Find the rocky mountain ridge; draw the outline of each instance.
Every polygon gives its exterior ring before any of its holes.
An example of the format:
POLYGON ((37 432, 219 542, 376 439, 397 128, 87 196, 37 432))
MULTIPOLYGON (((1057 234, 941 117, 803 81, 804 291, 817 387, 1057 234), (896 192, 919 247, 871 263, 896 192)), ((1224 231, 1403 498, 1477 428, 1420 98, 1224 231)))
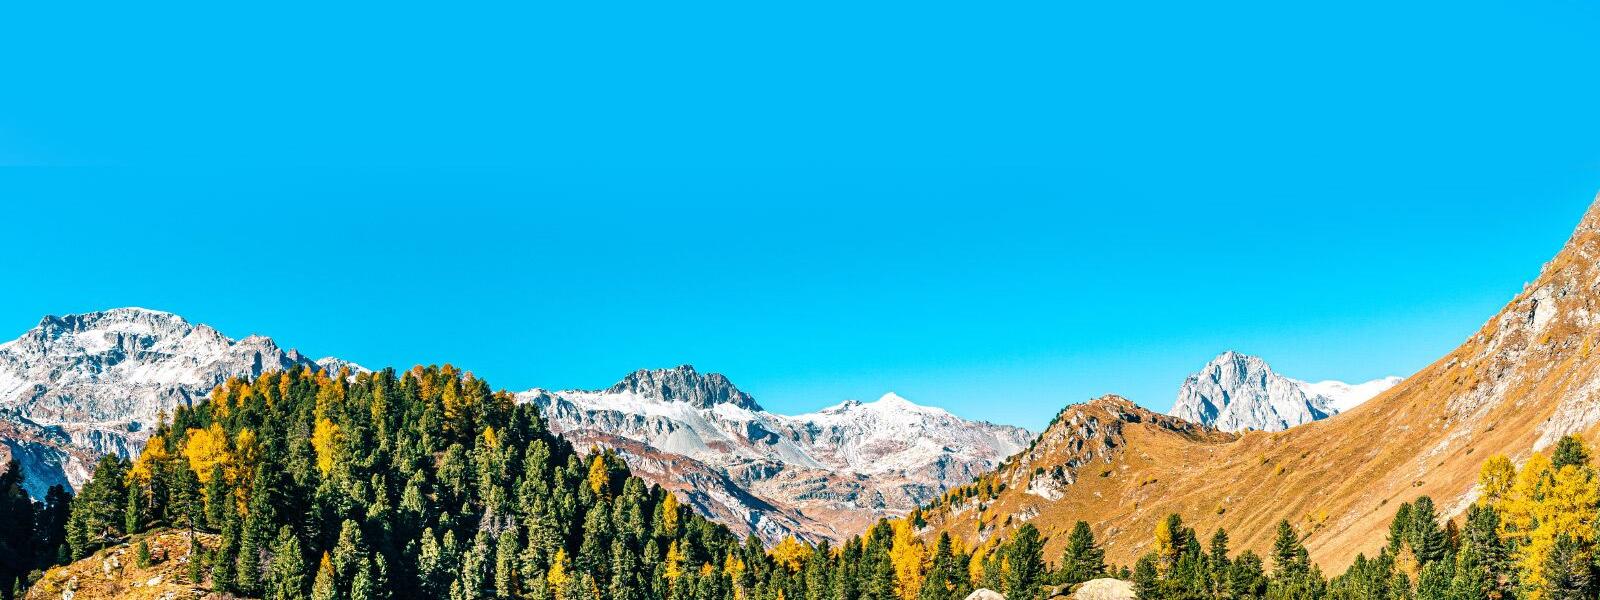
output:
MULTIPOLYGON (((697 509, 743 533, 755 533, 772 542, 788 534, 811 539, 839 539, 881 516, 901 515, 955 483, 971 479, 1023 446, 1030 434, 1019 428, 966 421, 939 409, 918 406, 892 394, 874 403, 847 402, 805 416, 771 414, 722 375, 686 367, 634 371, 604 390, 553 392, 532 390, 517 395, 520 400, 540 404, 556 429, 580 446, 609 446, 625 454, 643 477, 682 493, 697 509)), ((303 366, 355 373, 366 369, 334 356, 314 361, 261 335, 232 340, 207 325, 192 323, 171 313, 138 308, 121 308, 91 313, 46 317, 17 339, 0 345, 0 458, 15 458, 26 474, 29 493, 42 498, 49 485, 79 486, 89 478, 95 458, 107 454, 135 456, 164 412, 200 401, 226 379, 303 366)))
POLYGON ((133 456, 142 448, 151 428, 163 412, 199 401, 230 377, 248 377, 303 365, 319 365, 293 350, 283 350, 267 337, 250 336, 237 340, 227 338, 209 326, 192 324, 172 313, 139 308, 121 308, 97 312, 46 317, 20 337, 0 345, 0 419, 7 422, 12 434, 0 440, 29 473, 28 491, 40 497, 49 485, 64 484, 75 487, 85 481, 92 466, 82 460, 105 454, 133 456))
POLYGON ((1183 382, 1169 414, 1226 431, 1258 430, 1263 431, 1278 431, 1325 418, 1354 407, 1398 383, 1400 378, 1388 377, 1354 385, 1332 380, 1312 383, 1286 377, 1277 373, 1261 358, 1227 350, 1183 382))
POLYGON ((536 403, 550 420, 553 429, 575 442, 617 448, 641 476, 682 492, 704 514, 715 515, 741 533, 753 533, 772 542, 788 534, 808 539, 843 539, 880 517, 902 515, 954 485, 985 472, 1025 445, 1030 434, 1021 428, 964 420, 940 409, 917 405, 891 393, 873 402, 848 401, 813 413, 791 416, 767 412, 717 374, 700 374, 690 365, 634 374, 607 390, 531 391, 518 394, 519 401, 536 403), (673 382, 664 390, 654 383, 640 388, 636 382, 673 382))

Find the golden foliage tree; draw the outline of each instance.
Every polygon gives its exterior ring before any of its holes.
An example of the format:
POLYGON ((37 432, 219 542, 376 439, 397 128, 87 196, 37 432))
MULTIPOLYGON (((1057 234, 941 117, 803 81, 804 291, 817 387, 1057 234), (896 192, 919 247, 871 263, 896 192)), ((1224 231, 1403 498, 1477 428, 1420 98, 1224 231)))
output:
POLYGON ((669 491, 661 504, 661 527, 664 533, 669 536, 676 535, 679 519, 679 510, 680 504, 675 494, 669 491))
POLYGON ((589 486, 592 492, 598 496, 605 496, 609 479, 609 471, 603 456, 597 454, 592 460, 588 471, 587 480, 589 486))
POLYGON ((901 600, 916 600, 920 593, 925 572, 928 553, 926 547, 916 534, 910 521, 902 518, 891 523, 894 534, 890 551, 890 559, 895 572, 895 591, 901 600))
POLYGON ((1600 506, 1600 484, 1591 465, 1564 465, 1557 469, 1546 455, 1534 453, 1520 469, 1514 468, 1506 457, 1496 456, 1486 462, 1480 474, 1484 500, 1500 512, 1502 537, 1514 542, 1513 560, 1529 600, 1541 600, 1544 596, 1545 566, 1557 539, 1564 536, 1576 542, 1584 554, 1583 560, 1590 560, 1596 540, 1597 510, 1600 506))
POLYGON ((319 471, 326 477, 330 473, 335 463, 336 453, 340 438, 340 427, 327 418, 322 418, 316 422, 312 438, 312 444, 316 454, 316 460, 319 471))
POLYGON ((227 443, 228 437, 221 425, 215 423, 205 429, 189 429, 183 452, 189 463, 191 469, 203 484, 209 483, 216 466, 228 467, 231 459, 227 443))
POLYGON ((546 579, 552 591, 557 597, 561 597, 572 578, 569 572, 569 560, 565 549, 558 549, 551 559, 546 579))
POLYGON ((775 563, 783 567, 792 573, 797 572, 803 567, 806 560, 811 556, 812 550, 811 546, 800 542, 792 536, 787 536, 774 546, 770 553, 775 563))
POLYGON ((669 582, 676 582, 683 574, 683 564, 685 556, 678 543, 675 539, 669 546, 665 559, 664 568, 664 575, 669 582))

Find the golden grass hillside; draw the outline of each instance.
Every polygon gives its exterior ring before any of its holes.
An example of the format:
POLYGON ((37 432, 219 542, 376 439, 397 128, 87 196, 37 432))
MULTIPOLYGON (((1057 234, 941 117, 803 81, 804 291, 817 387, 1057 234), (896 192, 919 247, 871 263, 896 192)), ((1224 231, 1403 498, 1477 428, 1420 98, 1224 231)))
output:
POLYGON ((1302 533, 1314 560, 1326 570, 1342 571, 1360 551, 1370 554, 1383 543, 1395 507, 1420 495, 1431 495, 1447 516, 1459 515, 1474 498, 1478 466, 1491 454, 1504 453, 1519 461, 1568 433, 1582 433, 1593 443, 1600 416, 1600 353, 1593 352, 1600 327, 1600 201, 1596 201, 1564 248, 1517 297, 1456 349, 1402 383, 1350 412, 1278 433, 1223 434, 1154 414, 1113 396, 1066 408, 1031 448, 967 488, 955 490, 925 515, 934 534, 946 530, 975 546, 1029 521, 1052 539, 1046 556, 1057 557, 1074 521, 1086 520, 1107 546, 1109 560, 1128 565, 1146 550, 1158 520, 1175 511, 1205 535, 1217 527, 1228 528, 1235 549, 1267 550, 1277 521, 1287 519, 1302 533))

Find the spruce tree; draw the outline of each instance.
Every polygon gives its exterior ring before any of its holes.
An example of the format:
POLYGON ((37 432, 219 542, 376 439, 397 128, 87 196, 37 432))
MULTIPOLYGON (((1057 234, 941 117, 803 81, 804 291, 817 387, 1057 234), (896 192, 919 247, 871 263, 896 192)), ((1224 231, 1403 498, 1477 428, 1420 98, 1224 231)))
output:
POLYGON ((1031 524, 1024 524, 1013 535, 1005 554, 1006 567, 1003 576, 1003 592, 1008 599, 1029 600, 1039 596, 1044 573, 1044 566, 1042 556, 1043 542, 1037 529, 1031 524))
POLYGON ((1099 547, 1088 524, 1078 520, 1069 536, 1060 563, 1060 582, 1071 585, 1077 584, 1103 575, 1106 570, 1103 549, 1099 547))
POLYGON ((1589 464, 1589 453, 1581 439, 1575 435, 1567 435, 1560 439, 1552 451, 1551 458, 1551 469, 1558 470, 1565 466, 1576 466, 1581 467, 1589 464))
POLYGON ((288 526, 281 526, 273 545, 266 580, 266 600, 305 600, 305 582, 307 571, 301 543, 288 526))
POLYGON ((1543 565, 1544 571, 1544 583, 1538 591, 1542 600, 1590 600, 1594 598, 1591 587, 1593 565, 1586 559, 1578 541, 1567 533, 1562 533, 1557 536, 1543 565))
POLYGON ((1133 586, 1136 597, 1141 600, 1154 600, 1163 598, 1160 579, 1156 566, 1156 556, 1152 554, 1146 554, 1138 559, 1133 570, 1132 577, 1133 586))

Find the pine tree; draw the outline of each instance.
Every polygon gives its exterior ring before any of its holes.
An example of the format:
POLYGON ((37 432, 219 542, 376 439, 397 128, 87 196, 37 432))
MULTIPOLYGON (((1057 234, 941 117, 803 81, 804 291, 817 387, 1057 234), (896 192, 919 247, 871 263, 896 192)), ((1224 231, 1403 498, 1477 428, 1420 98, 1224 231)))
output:
POLYGON ((226 478, 223 468, 220 464, 213 468, 205 487, 205 510, 206 526, 213 531, 217 531, 223 528, 227 510, 233 505, 233 499, 227 488, 226 478))
POLYGON ((123 530, 131 534, 142 530, 144 518, 141 500, 142 494, 137 486, 130 486, 127 492, 127 499, 125 505, 123 530))
POLYGON ((301 543, 286 524, 280 528, 273 546, 266 580, 267 600, 305 600, 305 580, 307 572, 301 543))
POLYGON ((952 542, 949 533, 941 533, 935 545, 928 572, 919 594, 919 600, 946 600, 958 597, 963 599, 966 595, 961 566, 954 552, 952 542))
POLYGON ((1133 570, 1132 577, 1133 585, 1136 597, 1141 600, 1151 600, 1163 598, 1162 588, 1156 565, 1157 560, 1155 554, 1146 554, 1138 559, 1133 570))
POLYGON ((192 535, 189 538, 189 546, 187 556, 187 575, 190 582, 194 584, 199 585, 203 580, 203 575, 207 560, 206 553, 196 537, 192 535))
POLYGON ((1013 535, 1005 554, 1006 567, 1003 579, 1003 593, 1009 598, 1021 600, 1036 598, 1040 591, 1040 586, 1043 582, 1044 568, 1042 556, 1043 542, 1037 529, 1031 524, 1024 524, 1013 535))
POLYGON ((364 558, 351 583, 349 600, 377 600, 377 587, 374 580, 373 573, 374 568, 373 563, 370 559, 364 558))
POLYGON ((1228 582, 1226 586, 1230 598, 1254 598, 1264 596, 1268 587, 1268 581, 1261 558, 1252 552, 1246 550, 1233 560, 1228 570, 1228 582))
POLYGON ((1060 564, 1060 582, 1071 585, 1081 583, 1100 576, 1106 572, 1103 549, 1099 547, 1087 522, 1077 521, 1069 536, 1060 564))
POLYGON ((494 584, 497 596, 501 598, 510 598, 516 596, 519 592, 517 584, 518 568, 517 561, 522 552, 519 541, 519 534, 514 530, 502 533, 496 541, 494 575, 494 584))
POLYGON ((1572 536, 1562 533, 1557 536, 1544 563, 1544 580, 1538 591, 1538 597, 1544 600, 1577 600, 1590 599, 1594 597, 1591 591, 1591 571, 1593 566, 1584 556, 1579 544, 1572 536))
POLYGON ((1304 574, 1307 568, 1307 553, 1294 529, 1287 520, 1281 520, 1277 527, 1277 531, 1273 551, 1273 579, 1297 577, 1304 574))
POLYGON ((1588 466, 1590 460, 1589 453, 1582 440, 1577 435, 1567 435, 1560 439, 1552 451, 1551 460, 1551 469, 1558 470, 1565 466, 1574 466, 1581 467, 1588 466))
POLYGON ((1431 498, 1427 496, 1420 496, 1412 506, 1405 534, 1409 544, 1415 553, 1419 563, 1424 566, 1443 559, 1448 551, 1446 534, 1438 523, 1438 516, 1431 498))

